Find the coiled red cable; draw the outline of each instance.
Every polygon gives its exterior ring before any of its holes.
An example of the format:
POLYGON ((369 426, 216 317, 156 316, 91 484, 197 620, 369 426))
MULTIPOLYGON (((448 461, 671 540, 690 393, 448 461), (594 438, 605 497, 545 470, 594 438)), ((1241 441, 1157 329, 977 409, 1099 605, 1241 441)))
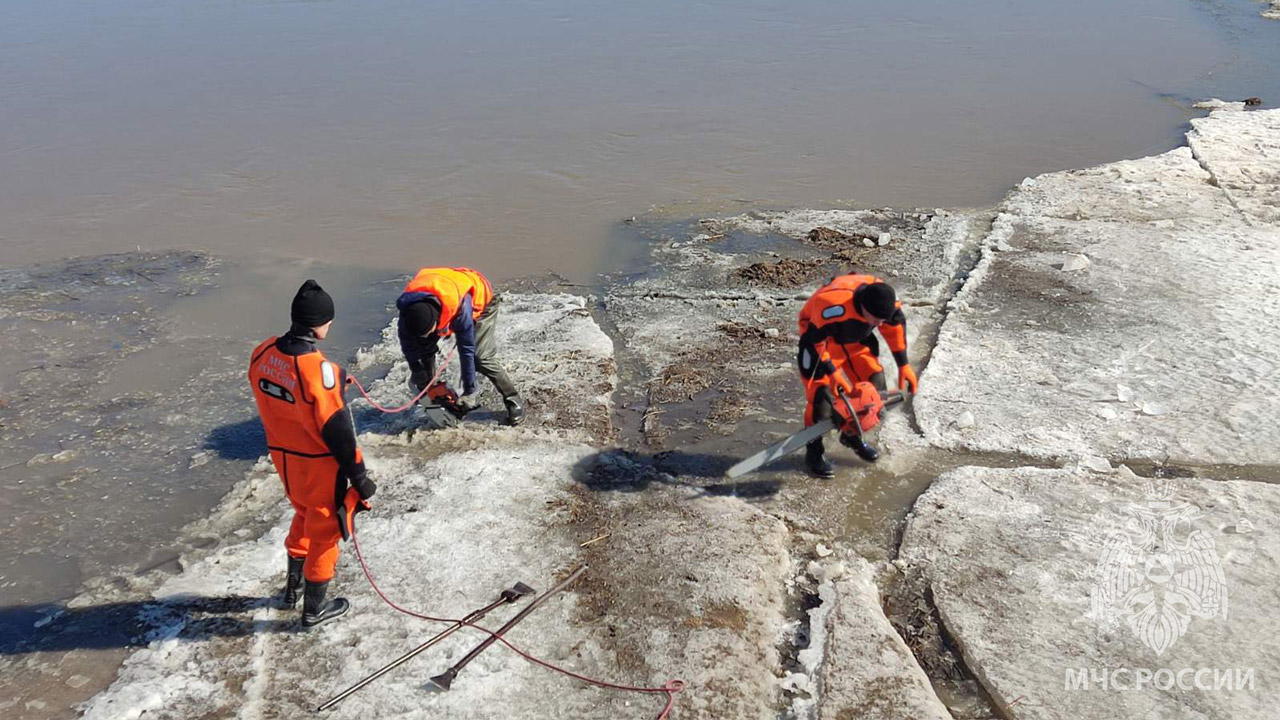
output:
MULTIPOLYGON (((464 625, 488 634, 517 654, 528 661, 586 683, 609 689, 650 694, 664 693, 667 697, 666 705, 655 720, 666 720, 674 705, 676 694, 685 688, 685 681, 678 679, 671 679, 661 687, 645 687, 624 685, 591 678, 561 667, 532 655, 511 643, 503 637, 483 627, 464 620, 436 617, 406 609, 393 602, 377 585, 360 548, 354 521, 352 521, 351 536, 359 562, 367 580, 375 592, 389 607, 405 615, 429 621, 464 625)), ((435 383, 447 367, 457 346, 447 354, 444 362, 423 390, 406 404, 395 408, 387 408, 374 401, 356 377, 348 376, 348 382, 354 384, 369 403, 381 412, 390 414, 402 412, 414 406, 435 383)))
POLYGON ((351 536, 359 562, 367 580, 377 595, 391 608, 403 614, 420 619, 436 622, 466 625, 489 635, 526 660, 546 668, 586 683, 609 689, 650 694, 664 693, 668 701, 655 720, 665 720, 674 706, 676 694, 687 686, 683 680, 676 678, 669 680, 661 687, 647 687, 624 685, 591 678, 564 668, 532 655, 513 644, 505 638, 486 628, 464 620, 431 616, 404 608, 392 601, 377 585, 362 553, 353 521, 351 536))
POLYGON ((363 396, 373 407, 382 412, 388 414, 400 413, 413 407, 429 390, 437 381, 447 367, 456 349, 456 346, 448 352, 443 363, 428 383, 414 398, 404 405, 394 408, 388 408, 379 404, 371 398, 366 390, 357 378, 353 376, 348 376, 347 383, 355 385, 363 396))

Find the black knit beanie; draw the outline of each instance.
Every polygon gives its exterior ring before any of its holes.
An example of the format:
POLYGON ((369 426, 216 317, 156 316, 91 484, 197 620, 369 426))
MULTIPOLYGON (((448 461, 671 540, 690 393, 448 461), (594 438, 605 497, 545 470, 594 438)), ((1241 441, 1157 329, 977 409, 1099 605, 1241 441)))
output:
POLYGON ((335 313, 334 303, 330 295, 313 279, 307 279, 299 289, 292 302, 291 309, 291 320, 294 324, 304 327, 313 328, 322 326, 334 319, 335 313))
POLYGON ((430 301, 424 300, 407 305, 401 312, 401 320, 408 335, 412 337, 421 337, 433 332, 436 328, 439 318, 439 309, 430 301))
POLYGON ((886 320, 892 316, 896 308, 896 298, 894 289, 885 282, 877 282, 864 285, 855 292, 855 299, 859 309, 874 316, 879 319, 886 320))

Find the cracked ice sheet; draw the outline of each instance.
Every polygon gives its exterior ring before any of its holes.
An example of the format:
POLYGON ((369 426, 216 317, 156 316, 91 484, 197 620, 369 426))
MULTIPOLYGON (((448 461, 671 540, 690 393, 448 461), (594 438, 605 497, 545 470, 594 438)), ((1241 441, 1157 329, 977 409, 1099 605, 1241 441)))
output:
POLYGON ((593 571, 587 602, 600 614, 593 624, 608 627, 609 646, 622 666, 646 666, 657 685, 674 675, 687 681, 690 689, 678 697, 678 717, 686 719, 754 718, 769 720, 778 717, 780 659, 776 648, 783 634, 784 592, 790 570, 788 526, 782 521, 735 498, 710 496, 699 489, 680 485, 674 477, 633 462, 621 454, 600 455, 586 483, 597 503, 590 521, 609 536, 587 547, 593 571))
POLYGON ((1269 224, 1273 227, 1280 223, 1280 110, 1241 112, 1214 112, 1209 117, 1192 119, 1193 130, 1186 135, 1191 148, 1222 189, 1227 192, 1241 211, 1260 224, 1269 224))
MULTIPOLYGON (((585 298, 567 294, 531 294, 503 293, 497 331, 498 356, 526 401, 526 426, 585 430, 597 438, 607 435, 610 427, 611 397, 617 381, 612 341, 592 319, 585 298)), ((370 397, 383 406, 399 406, 413 397, 408 367, 400 351, 394 318, 382 332, 382 342, 371 348, 361 350, 351 368, 356 375, 380 365, 391 365, 388 373, 369 387, 370 397)), ((422 425, 421 410, 415 409, 398 416, 382 416, 369 408, 362 399, 352 399, 359 418, 384 432, 399 432, 422 425)), ((493 424, 504 416, 500 399, 487 378, 476 376, 487 409, 470 413, 465 422, 493 424)), ((461 388, 456 353, 443 375, 454 388, 461 388)), ((442 356, 452 348, 451 342, 442 345, 442 356)))
MULTIPOLYGON (((950 295, 953 277, 961 263, 963 254, 973 249, 973 228, 992 215, 988 212, 935 210, 933 214, 913 212, 904 213, 869 210, 806 210, 758 212, 717 220, 723 227, 761 234, 780 234, 802 241, 814 228, 827 227, 849 234, 889 232, 893 239, 889 245, 868 256, 865 266, 856 269, 881 276, 894 285, 904 303, 922 308, 943 303, 950 295)), ((851 239, 849 249, 862 250, 861 239, 851 239)), ((815 283, 802 294, 806 297, 821 283, 815 283)))
POLYGON ((1266 530, 1280 511, 1280 487, 1266 483, 1190 478, 1150 483, 1122 469, 1108 475, 1073 469, 961 467, 945 473, 918 500, 907 522, 897 563, 921 594, 927 586, 946 628, 963 653, 966 664, 1011 720, 1078 720, 1084 718, 1159 718, 1163 720, 1262 720, 1274 717, 1279 698, 1280 646, 1275 639, 1275 588, 1280 578, 1280 535, 1266 530), (1139 611, 1156 612, 1180 612, 1188 622, 1172 644, 1155 651, 1163 637, 1154 626, 1140 635, 1139 611), (1254 689, 1213 689, 1214 670, 1254 670, 1254 689), (1136 686, 1134 670, 1172 670, 1173 687, 1136 686), (1197 591, 1208 587, 1217 567, 1227 601, 1214 613, 1197 591), (1101 592, 1126 578, 1138 583, 1133 595, 1109 602, 1101 592), (1068 686, 1067 670, 1093 672, 1086 688, 1068 686), (1128 688, 1102 687, 1098 678, 1105 673, 1128 688), (1195 675, 1175 673, 1210 669, 1198 679, 1211 687, 1197 687, 1195 675), (1161 559, 1153 549, 1163 547, 1170 553, 1161 559), (1096 614, 1091 604, 1096 594, 1100 604, 1096 614))
MULTIPOLYGON (((639 286, 618 288, 606 300, 609 312, 629 345, 641 350, 651 378, 657 381, 668 366, 697 349, 723 344, 718 327, 731 322, 778 332, 778 344, 787 347, 763 364, 760 356, 721 355, 716 361, 740 375, 787 375, 798 388, 794 365, 799 310, 818 284, 798 289, 716 287, 727 282, 727 271, 749 264, 750 259, 683 245, 675 250, 659 247, 654 253, 676 263, 690 263, 688 252, 719 257, 714 275, 692 290, 671 283, 647 280, 639 286)), ((918 362, 928 351, 924 341, 932 335, 965 254, 973 252, 977 230, 990 215, 982 212, 940 212, 929 217, 917 235, 907 239, 895 229, 895 243, 873 256, 875 264, 861 269, 887 278, 900 294, 908 320, 908 344, 913 362, 918 362)), ((812 228, 824 226, 851 232, 867 230, 867 217, 882 217, 880 211, 802 210, 773 213, 761 213, 714 220, 723 226, 760 234, 779 233, 802 239, 812 228)), ((881 363, 886 367, 890 385, 895 382, 893 357, 885 344, 881 343, 881 363)))
POLYGON ((1022 454, 1038 458, 1071 459, 1083 454, 1184 463, 1275 464, 1280 461, 1280 421, 1272 410, 1280 399, 1280 349, 1272 340, 1280 334, 1280 232, 1274 227, 1250 227, 1184 147, 1164 155, 1027 180, 1010 195, 987 240, 984 257, 952 304, 915 404, 916 416, 927 440, 940 447, 1022 454), (1067 273, 1059 268, 1077 254, 1090 260, 1085 269, 1067 273), (967 411, 976 422, 968 428, 956 422, 967 411))
MULTIPOLYGON (((585 443, 592 435, 580 428, 557 429, 568 418, 607 419, 612 382, 612 344, 585 312, 581 297, 514 296, 504 308, 503 334, 512 341, 501 350, 519 384, 544 390, 547 404, 520 430, 496 429, 491 422, 468 422, 450 431, 417 434, 402 431, 415 425, 414 414, 388 419, 364 411, 360 438, 370 470, 380 484, 373 511, 360 517, 361 542, 383 589, 404 606, 456 617, 492 600, 500 590, 518 580, 545 590, 558 574, 578 564, 580 557, 567 512, 576 469, 596 451, 585 443)), ((349 616, 311 632, 298 632, 296 611, 278 612, 265 602, 278 592, 285 560, 282 542, 291 516, 269 463, 261 462, 203 525, 220 531, 228 544, 184 558, 185 571, 153 592, 150 645, 128 658, 113 686, 86 704, 87 718, 304 717, 323 700, 437 632, 442 626, 406 618, 384 607, 368 587, 347 543, 331 593, 348 597, 354 606, 349 616), (246 505, 270 504, 274 527, 258 538, 240 525, 246 505)), ((426 695, 419 686, 480 639, 467 631, 378 682, 380 686, 345 701, 343 710, 381 717, 411 716, 425 710, 460 717, 580 715, 629 700, 637 712, 648 713, 645 701, 606 695, 533 667, 497 646, 471 665, 449 694, 426 695)), ((540 608, 510 637, 546 658, 589 672, 608 675, 589 630, 573 626, 578 598, 572 591, 540 608)), ((393 363, 390 376, 371 388, 381 402, 403 403, 406 374, 392 331, 381 344, 362 353, 362 368, 379 361, 393 363)), ((496 612, 489 624, 497 626, 512 612, 496 612)))
POLYGON ((832 604, 824 622, 825 638, 825 657, 820 668, 822 689, 817 718, 821 720, 842 720, 846 718, 865 720, 893 720, 906 717, 916 720, 950 720, 951 716, 934 691, 928 678, 905 643, 884 614, 872 566, 860 558, 854 558, 844 573, 821 586, 819 592, 824 605, 832 604))
MULTIPOLYGON (((384 592, 404 607, 455 618, 489 601, 518 579, 544 591, 557 575, 579 563, 577 546, 570 534, 564 500, 572 468, 594 452, 590 447, 527 434, 482 450, 449 454, 422 464, 410 454, 394 459, 370 458, 370 471, 383 481, 371 512, 359 516, 360 543, 384 592)), ((344 544, 339 574, 330 590, 352 600, 349 616, 306 633, 296 627, 297 610, 281 611, 264 606, 220 617, 216 610, 176 613, 153 635, 151 645, 129 657, 112 687, 88 702, 85 718, 304 717, 322 702, 444 627, 400 616, 384 606, 362 579, 351 545, 344 544)), ((482 638, 466 631, 381 679, 377 685, 344 701, 340 712, 367 717, 408 717, 420 714, 467 718, 505 717, 585 716, 614 699, 529 664, 497 646, 469 666, 449 693, 429 694, 421 686, 482 638)), ((205 596, 213 609, 221 597, 267 598, 278 591, 285 560, 282 539, 290 520, 287 509, 265 537, 225 548, 186 569, 156 592, 157 600, 205 596)), ((546 659, 594 674, 606 674, 590 632, 576 627, 577 595, 570 591, 545 604, 509 635, 512 640, 546 659)), ((486 625, 497 626, 515 611, 495 611, 486 625)), ((158 621, 167 612, 163 604, 157 606, 158 621)))

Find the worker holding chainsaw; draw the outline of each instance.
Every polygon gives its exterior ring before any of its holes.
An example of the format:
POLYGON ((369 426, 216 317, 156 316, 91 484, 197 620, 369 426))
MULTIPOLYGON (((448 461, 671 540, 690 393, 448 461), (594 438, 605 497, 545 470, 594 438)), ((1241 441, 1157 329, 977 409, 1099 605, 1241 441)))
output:
POLYGON ((419 391, 427 390, 427 402, 445 407, 458 418, 478 407, 477 371, 490 380, 501 395, 507 412, 506 424, 519 425, 524 416, 523 400, 496 356, 496 331, 501 299, 484 276, 469 268, 428 267, 420 270, 408 283, 397 301, 399 342, 411 370, 411 381, 419 391), (455 337, 461 372, 462 394, 458 395, 442 381, 436 380, 428 390, 436 374, 436 358, 439 340, 450 335, 455 337))
POLYGON ((333 299, 313 280, 307 280, 296 294, 291 307, 291 328, 284 335, 267 339, 253 350, 248 375, 265 431, 269 453, 295 513, 284 543, 287 553, 287 575, 282 600, 283 607, 294 608, 301 590, 303 601, 302 626, 312 627, 347 613, 349 602, 342 598, 324 601, 339 555, 339 540, 349 537, 354 514, 369 507, 368 500, 376 492, 376 484, 368 477, 349 409, 344 400, 345 372, 320 352, 316 344, 327 337, 335 315, 333 299))
MULTIPOLYGON (((874 333, 877 329, 888 345, 897 366, 898 389, 914 394, 918 379, 908 360, 905 317, 893 287, 871 275, 849 274, 835 278, 815 292, 806 302, 799 315, 799 342, 798 365, 806 393, 805 427, 830 419, 840 430, 842 443, 850 447, 865 461, 874 462, 879 454, 863 437, 863 431, 875 426, 883 403, 879 393, 886 388, 882 365, 879 360, 879 343, 874 333)), ((834 477, 834 468, 826 458, 822 437, 817 437, 806 445, 806 467, 816 477, 827 478, 834 477)))

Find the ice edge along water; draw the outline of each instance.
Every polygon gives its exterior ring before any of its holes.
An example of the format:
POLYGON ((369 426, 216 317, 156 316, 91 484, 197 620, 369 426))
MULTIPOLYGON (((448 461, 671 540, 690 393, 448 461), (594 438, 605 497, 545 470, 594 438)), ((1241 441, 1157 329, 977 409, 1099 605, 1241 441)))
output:
MULTIPOLYGON (((554 573, 578 552, 564 524, 573 468, 594 457, 591 434, 562 429, 607 414, 615 381, 610 340, 590 321, 581 298, 531 296, 514 301, 509 326, 529 348, 530 355, 511 358, 512 370, 546 383, 554 415, 543 416, 548 428, 509 432, 487 426, 410 439, 397 419, 364 434, 374 470, 399 478, 385 485, 379 500, 383 513, 367 515, 364 526, 376 572, 388 574, 388 591, 459 604, 459 613, 516 578, 509 574, 554 573), (451 570, 497 546, 507 547, 513 523, 534 541, 517 547, 482 579, 451 577, 451 570), (448 503, 453 512, 438 523, 432 509, 448 503), (445 539, 463 538, 465 552, 451 552, 445 539), (430 573, 414 570, 424 557, 434 561, 430 573), (583 394, 575 390, 584 381, 596 390, 583 394)), ((967 401, 950 398, 959 382, 966 392, 975 390, 1000 353, 980 341, 967 347, 973 328, 993 316, 984 306, 1003 253, 1020 253, 1058 273, 1091 273, 1109 260, 1129 274, 1145 272, 1142 264, 1126 264, 1095 247, 1089 233, 1111 233, 1121 240, 1141 240, 1122 226, 1136 222, 1108 206, 1109 199, 1141 211, 1140 229, 1164 233, 1180 222, 1205 233, 1204 216, 1217 222, 1234 259, 1243 251, 1275 249, 1275 228, 1242 230, 1238 212, 1217 209, 1225 200, 1194 161, 1213 164, 1213 150, 1198 150, 1196 160, 1184 149, 1162 156, 1038 178, 1013 191, 987 237, 983 259, 953 301, 925 380, 921 420, 927 438, 947 448, 974 427, 955 424, 952 406, 983 408, 980 392, 967 401), (1047 228, 1086 246, 1054 245, 1047 228), (1086 267, 1066 269, 1071 254, 1091 258, 1086 267), (973 351, 978 356, 958 364, 956 354, 973 351), (1111 216, 1080 217, 1098 210, 1111 216), (1085 191, 1065 192, 1077 182, 1085 191)), ((175 717, 203 713, 254 718, 265 712, 300 713, 321 696, 387 659, 376 648, 413 643, 418 629, 377 610, 348 559, 338 581, 351 590, 357 613, 351 621, 311 635, 292 635, 276 611, 263 607, 253 612, 253 637, 201 642, 202 636, 182 636, 208 617, 178 617, 126 663, 115 685, 85 706, 88 717, 136 717, 147 707, 175 717)), ((456 696, 420 698, 415 682, 441 669, 428 662, 362 708, 387 715, 446 709, 460 717, 487 717, 484 702, 498 702, 527 713, 601 711, 647 715, 637 704, 567 685, 548 694, 545 677, 532 677, 510 658, 495 654, 477 669, 466 707, 452 705, 456 696), (396 690, 415 701, 400 705, 396 690)), ((279 524, 266 536, 230 547, 197 562, 157 593, 158 597, 186 593, 215 596, 238 592, 261 596, 274 591, 283 562, 280 540, 287 514, 281 512, 279 524)), ((612 672, 610 651, 573 624, 572 597, 529 629, 551 654, 589 671, 612 672)), ((400 397, 404 370, 396 365, 373 392, 386 400, 400 397)), ((749 614, 752 619, 782 612, 745 580, 740 595, 764 603, 749 614)), ((717 703, 692 693, 681 702, 687 716, 707 715, 717 703)), ((677 651, 657 631, 652 647, 672 647, 671 654, 647 659, 651 681, 677 651)), ((1127 458, 1129 450, 1098 447, 1086 434, 1081 445, 1089 457, 1127 458)), ((1268 206, 1268 182, 1255 182, 1246 189, 1261 214, 1268 206)), ((248 483, 270 493, 274 479, 262 464, 248 483)), ((984 426, 1011 428, 1029 423, 985 416, 984 426)), ((770 521, 755 511, 728 513, 743 523, 770 521)), ((1037 454, 1025 438, 1013 434, 1012 452, 1037 454)), ((1014 375, 1014 386, 1040 393, 1036 379, 1014 375)), ((705 677, 707 692, 728 693, 715 675, 705 677)), ((1250 113, 1257 119, 1232 123, 1274 123, 1275 114, 1250 113)), ((393 360, 394 346, 386 342, 373 351, 393 360)), ((1196 126, 1206 136, 1215 128, 1216 116, 1196 126)), ((734 499, 714 498, 716 512, 728 510, 734 499)), ((1055 316, 1019 318, 1043 324, 1055 316)), ((1263 438, 1274 438, 1273 427, 1263 425, 1263 438)), ((1263 316, 1273 324, 1277 314, 1263 308, 1263 316)), ((1219 147, 1231 147, 1231 136, 1217 140, 1219 147)), ((777 561, 751 557, 769 568, 777 561)), ((1264 385, 1263 401, 1276 395, 1264 385)), ((1253 157, 1275 157, 1264 148, 1253 157)), ((1172 413, 1145 413, 1156 420, 1172 413)), ((464 642, 445 651, 456 655, 464 642)), ((812 666, 819 652, 806 654, 812 666)), ((750 655, 761 648, 739 647, 750 655)))

